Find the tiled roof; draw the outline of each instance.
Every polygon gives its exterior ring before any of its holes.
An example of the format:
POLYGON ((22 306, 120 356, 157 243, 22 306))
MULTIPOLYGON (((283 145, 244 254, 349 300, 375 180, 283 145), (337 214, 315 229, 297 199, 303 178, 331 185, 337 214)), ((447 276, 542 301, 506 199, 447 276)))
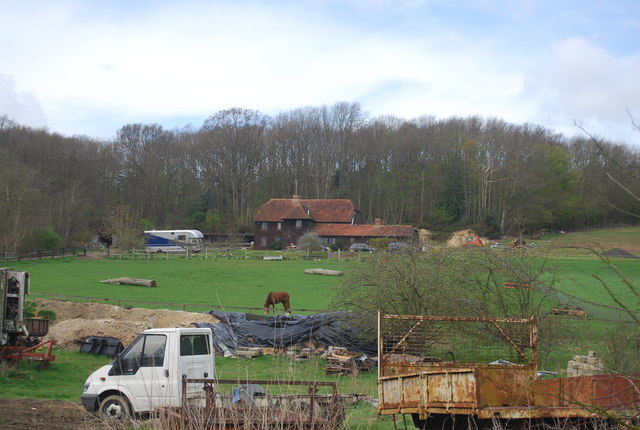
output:
POLYGON ((275 222, 287 219, 311 219, 319 223, 351 223, 355 210, 353 203, 347 199, 271 199, 256 212, 255 222, 275 222))
POLYGON ((412 225, 356 225, 334 224, 319 224, 314 227, 313 231, 320 236, 347 237, 412 237, 416 230, 412 225))

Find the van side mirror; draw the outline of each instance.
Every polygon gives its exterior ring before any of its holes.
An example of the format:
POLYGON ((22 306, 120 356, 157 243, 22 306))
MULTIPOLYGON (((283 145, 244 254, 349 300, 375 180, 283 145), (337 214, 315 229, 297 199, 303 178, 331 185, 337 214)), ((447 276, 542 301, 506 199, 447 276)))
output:
POLYGON ((116 354, 114 358, 114 362, 112 364, 112 368, 110 369, 108 374, 112 376, 113 375, 121 375, 123 374, 122 369, 122 359, 121 354, 116 354))

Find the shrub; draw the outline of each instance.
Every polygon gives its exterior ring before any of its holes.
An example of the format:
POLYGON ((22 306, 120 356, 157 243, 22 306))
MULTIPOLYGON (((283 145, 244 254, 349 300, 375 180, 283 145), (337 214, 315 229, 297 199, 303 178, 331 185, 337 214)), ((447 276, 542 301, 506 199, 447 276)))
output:
POLYGON ((312 232, 308 232, 301 236, 299 240, 297 245, 300 250, 307 251, 318 251, 322 249, 322 245, 320 239, 318 235, 312 232))
POLYGON ((378 251, 383 251, 387 250, 388 245, 393 242, 396 241, 394 238, 375 238, 370 240, 370 246, 378 251))
POLYGON ((21 248, 25 250, 40 250, 49 251, 59 247, 62 245, 63 241, 60 235, 50 226, 35 227, 28 236, 23 241, 21 248))
POLYGON ((55 312, 51 310, 46 309, 42 309, 38 311, 37 316, 43 319, 47 319, 51 323, 53 323, 57 318, 57 316, 55 312))

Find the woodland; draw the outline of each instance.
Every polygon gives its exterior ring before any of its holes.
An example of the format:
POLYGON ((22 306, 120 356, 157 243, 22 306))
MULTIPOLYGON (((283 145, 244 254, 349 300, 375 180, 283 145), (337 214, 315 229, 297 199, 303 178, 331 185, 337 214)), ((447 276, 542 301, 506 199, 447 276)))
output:
POLYGON ((379 217, 386 224, 408 224, 442 233, 469 226, 484 235, 495 237, 545 230, 567 230, 637 223, 640 201, 629 196, 639 195, 640 151, 626 143, 611 142, 583 131, 570 138, 535 124, 512 124, 497 118, 455 117, 440 119, 428 116, 406 119, 393 116, 370 117, 358 103, 341 102, 330 106, 302 107, 270 116, 253 109, 233 108, 214 113, 198 128, 192 125, 170 130, 156 124, 127 124, 118 129, 114 138, 105 141, 85 136, 68 136, 24 126, 2 115, 0 121, 0 252, 42 248, 55 243, 60 246, 82 246, 93 236, 114 234, 114 219, 126 219, 136 232, 151 228, 196 228, 209 235, 252 234, 255 211, 270 198, 350 198, 368 223, 379 217))

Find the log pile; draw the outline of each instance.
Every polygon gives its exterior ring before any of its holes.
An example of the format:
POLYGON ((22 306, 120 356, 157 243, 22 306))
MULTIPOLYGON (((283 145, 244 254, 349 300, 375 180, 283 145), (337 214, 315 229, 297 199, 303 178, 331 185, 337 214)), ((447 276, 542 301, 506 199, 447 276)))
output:
POLYGON ((304 348, 299 345, 294 345, 289 347, 288 347, 286 351, 286 355, 296 361, 302 361, 307 360, 313 357, 318 357, 322 354, 316 349, 305 347, 304 348))
POLYGON ((352 375, 356 375, 362 371, 369 371, 376 367, 376 359, 372 359, 364 355, 359 356, 349 353, 347 348, 330 346, 327 351, 326 358, 327 362, 325 368, 325 374, 352 375))

